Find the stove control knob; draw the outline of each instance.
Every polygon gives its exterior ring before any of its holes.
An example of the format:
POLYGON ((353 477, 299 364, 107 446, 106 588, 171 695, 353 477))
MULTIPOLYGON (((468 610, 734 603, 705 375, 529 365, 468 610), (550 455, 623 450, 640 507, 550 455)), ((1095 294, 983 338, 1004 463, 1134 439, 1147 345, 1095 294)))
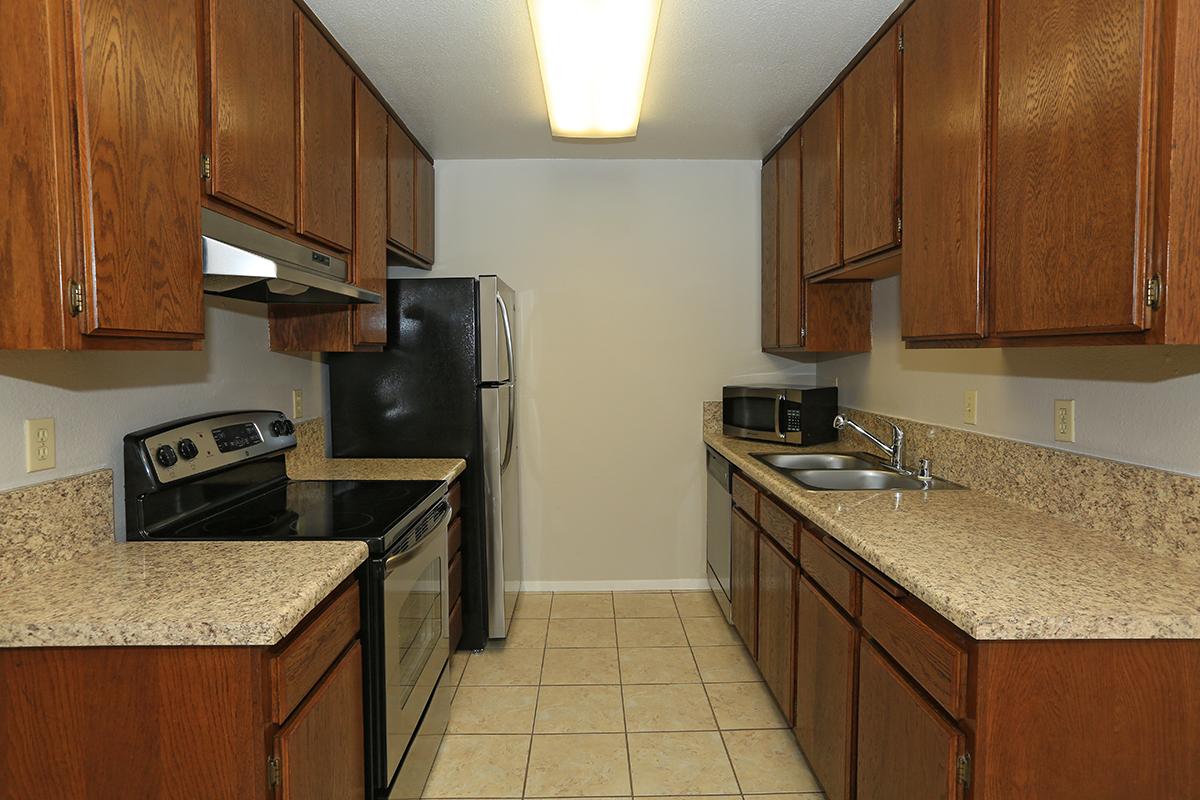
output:
POLYGON ((284 431, 286 435, 290 435, 294 434, 295 430, 295 426, 291 420, 284 419, 284 431))
POLYGON ((286 433, 286 419, 277 419, 272 422, 270 427, 273 435, 277 436, 284 436, 286 433))
POLYGON ((183 438, 177 445, 179 456, 185 460, 190 460, 196 457, 199 452, 197 447, 193 441, 188 438, 183 438))
POLYGON ((178 458, 174 449, 169 445, 161 445, 156 452, 156 461, 163 467, 168 468, 177 463, 178 458))

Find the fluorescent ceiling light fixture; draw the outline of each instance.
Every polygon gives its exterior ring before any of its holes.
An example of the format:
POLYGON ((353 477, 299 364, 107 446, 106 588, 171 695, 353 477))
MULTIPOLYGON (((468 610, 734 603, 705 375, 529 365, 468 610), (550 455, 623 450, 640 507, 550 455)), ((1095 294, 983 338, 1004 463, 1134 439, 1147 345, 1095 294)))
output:
POLYGON ((631 137, 636 134, 658 20, 661 0, 527 0, 541 71, 552 133, 556 136, 586 138, 610 138, 631 137))

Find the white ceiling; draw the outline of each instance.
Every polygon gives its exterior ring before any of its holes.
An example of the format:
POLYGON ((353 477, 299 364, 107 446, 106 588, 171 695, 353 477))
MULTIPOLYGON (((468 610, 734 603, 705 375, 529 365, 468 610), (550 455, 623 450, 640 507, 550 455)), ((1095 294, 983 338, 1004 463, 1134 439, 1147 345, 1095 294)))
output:
POLYGON ((634 140, 607 142, 570 142, 551 138, 526 2, 517 0, 308 0, 309 5, 436 158, 760 158, 824 89, 898 5, 899 0, 664 0, 638 135, 634 140))

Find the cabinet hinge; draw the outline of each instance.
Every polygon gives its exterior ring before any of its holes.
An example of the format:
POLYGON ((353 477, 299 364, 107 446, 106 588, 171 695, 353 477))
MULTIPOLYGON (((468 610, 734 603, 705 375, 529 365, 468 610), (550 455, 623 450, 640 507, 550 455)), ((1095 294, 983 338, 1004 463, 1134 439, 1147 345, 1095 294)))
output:
POLYGON ((273 788, 279 786, 281 782, 281 768, 279 759, 274 754, 268 758, 267 763, 268 781, 269 787, 273 788))
POLYGON ((969 786, 971 781, 971 773, 972 763, 970 754, 963 754, 958 757, 956 767, 956 775, 958 782, 965 786, 969 786))
POLYGON ((69 309, 71 316, 78 316, 84 311, 84 294, 81 284, 75 280, 70 280, 68 284, 68 297, 69 309))
POLYGON ((1152 309, 1157 309, 1161 303, 1163 286, 1161 277, 1158 275, 1154 275, 1147 279, 1145 298, 1145 305, 1152 309))
POLYGON ((201 154, 201 176, 204 181, 209 181, 211 178, 211 157, 207 154, 201 154))
POLYGON ((902 233, 902 217, 898 215, 896 219, 896 232, 898 238, 902 233))
POLYGON ((905 45, 903 29, 898 33, 898 51, 903 53, 905 49, 905 45))

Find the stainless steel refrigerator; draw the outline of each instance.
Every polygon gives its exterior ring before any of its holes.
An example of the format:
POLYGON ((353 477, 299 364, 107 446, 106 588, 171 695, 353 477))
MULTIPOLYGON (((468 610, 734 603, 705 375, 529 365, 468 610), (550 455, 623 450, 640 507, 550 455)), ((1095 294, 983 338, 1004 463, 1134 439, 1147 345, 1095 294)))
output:
POLYGON ((519 440, 516 424, 515 292, 496 276, 473 278, 417 278, 388 280, 388 337, 384 352, 329 355, 331 450, 336 457, 395 458, 461 457, 468 461, 463 479, 463 634, 460 647, 479 650, 489 638, 505 638, 520 586, 521 568, 517 457, 519 440))

